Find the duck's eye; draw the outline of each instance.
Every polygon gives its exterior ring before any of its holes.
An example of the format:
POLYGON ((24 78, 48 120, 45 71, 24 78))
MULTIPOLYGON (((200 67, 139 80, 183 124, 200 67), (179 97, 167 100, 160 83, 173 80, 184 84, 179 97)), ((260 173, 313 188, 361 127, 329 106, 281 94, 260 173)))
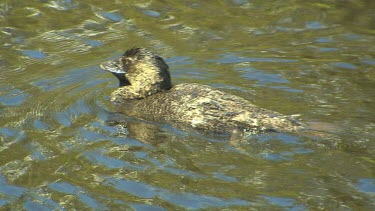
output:
POLYGON ((129 57, 125 57, 124 59, 123 57, 123 63, 127 65, 131 64, 133 60, 133 59, 129 57))

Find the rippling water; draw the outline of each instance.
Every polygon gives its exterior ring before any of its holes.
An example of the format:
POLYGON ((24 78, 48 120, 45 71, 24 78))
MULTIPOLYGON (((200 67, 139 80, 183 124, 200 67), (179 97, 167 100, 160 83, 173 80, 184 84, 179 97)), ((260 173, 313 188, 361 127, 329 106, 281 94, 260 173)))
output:
POLYGON ((110 1, 39 0, 35 1, 1 1, 0 9, 0 210, 200 210, 206 209, 249 210, 371 210, 375 205, 375 32, 374 1, 259 1, 237 0, 212 1, 110 1), (306 137, 295 134, 267 134, 251 137, 242 143, 232 143, 224 138, 206 137, 191 131, 182 131, 167 125, 135 119, 114 113, 108 97, 119 83, 112 75, 100 70, 98 63, 120 56, 126 49, 135 46, 147 47, 163 56, 169 64, 174 83, 193 82, 210 85, 245 98, 260 106, 287 114, 300 114, 302 119, 329 134, 329 138, 306 137))

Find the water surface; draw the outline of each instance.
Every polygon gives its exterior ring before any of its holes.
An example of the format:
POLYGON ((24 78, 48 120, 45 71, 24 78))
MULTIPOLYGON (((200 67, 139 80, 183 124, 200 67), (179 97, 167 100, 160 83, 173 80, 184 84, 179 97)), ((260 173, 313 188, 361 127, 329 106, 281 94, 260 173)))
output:
POLYGON ((214 1, 108 1, 41 0, 37 1, 3 1, 0 6, 0 208, 6 210, 221 210, 371 210, 375 205, 375 72, 374 1, 258 1, 236 0, 214 1), (329 134, 329 138, 277 133, 254 136, 240 143, 231 143, 226 137, 207 137, 191 131, 183 131, 169 125, 134 119, 116 114, 108 96, 119 84, 112 75, 100 70, 99 63, 120 56, 127 49, 135 46, 146 47, 161 54, 169 64, 174 83, 191 82, 206 84, 240 96, 262 107, 287 114, 300 114, 302 120, 329 134), (112 124, 120 119, 125 121, 119 124, 112 124))

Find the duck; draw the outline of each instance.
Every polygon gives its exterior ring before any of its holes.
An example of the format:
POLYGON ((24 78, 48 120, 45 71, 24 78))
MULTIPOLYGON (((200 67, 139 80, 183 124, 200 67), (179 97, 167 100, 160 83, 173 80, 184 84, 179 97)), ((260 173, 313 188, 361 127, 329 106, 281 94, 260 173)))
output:
POLYGON ((116 111, 130 117, 136 118, 148 121, 170 124, 182 128, 189 128, 203 133, 226 134, 234 134, 246 132, 252 134, 260 134, 270 131, 288 133, 295 133, 304 129, 305 125, 291 115, 286 115, 254 105, 249 101, 243 98, 214 88, 210 86, 196 83, 184 83, 173 85, 171 79, 171 75, 169 71, 169 67, 162 57, 155 53, 145 48, 134 47, 128 50, 121 56, 114 60, 104 62, 100 64, 101 69, 105 70, 116 76, 119 81, 119 87, 113 91, 110 97, 111 102, 115 105, 116 111))

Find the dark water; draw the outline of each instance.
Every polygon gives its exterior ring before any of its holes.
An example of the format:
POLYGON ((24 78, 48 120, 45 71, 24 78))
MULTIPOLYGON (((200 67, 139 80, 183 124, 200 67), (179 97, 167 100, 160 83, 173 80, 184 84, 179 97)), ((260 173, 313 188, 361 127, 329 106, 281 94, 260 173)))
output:
POLYGON ((0 2, 0 210, 276 210, 371 210, 375 205, 375 4, 373 0, 333 1, 258 1, 236 0, 212 1, 78 1, 68 0, 10 1, 0 2), (132 46, 148 47, 167 59, 175 83, 192 82, 210 85, 245 98, 260 106, 287 114, 300 114, 303 121, 313 123, 330 134, 332 138, 314 138, 288 134, 267 134, 252 137, 242 143, 232 143, 225 139, 207 137, 191 132, 181 131, 168 125, 146 122, 116 115, 109 101, 109 94, 117 87, 117 81, 112 75, 100 70, 98 63, 117 57, 132 46), (127 127, 110 123, 114 119, 126 119, 129 123, 127 127))

